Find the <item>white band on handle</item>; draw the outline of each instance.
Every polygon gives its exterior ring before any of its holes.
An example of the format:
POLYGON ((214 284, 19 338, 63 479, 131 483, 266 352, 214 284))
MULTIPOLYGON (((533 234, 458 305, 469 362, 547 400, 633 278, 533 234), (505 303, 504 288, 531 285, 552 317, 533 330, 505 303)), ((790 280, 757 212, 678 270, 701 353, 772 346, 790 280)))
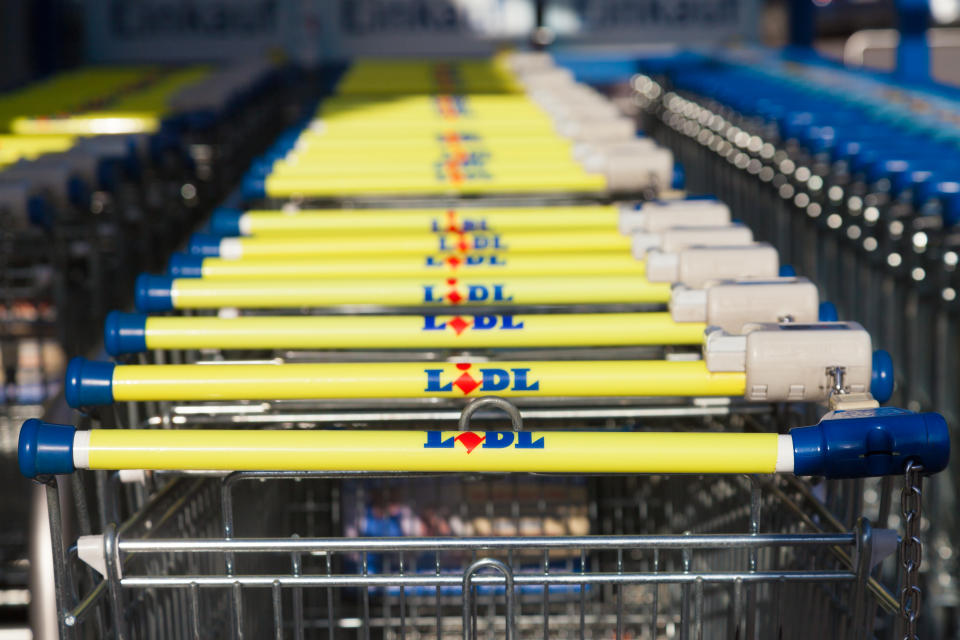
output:
POLYGON ((777 456, 775 469, 777 473, 792 473, 794 470, 794 449, 792 436, 788 434, 778 435, 777 448, 777 456))
POLYGON ((73 450, 72 448, 73 458, 73 464, 76 469, 89 469, 89 453, 90 431, 77 430, 74 435, 73 450))
POLYGON ((240 238, 223 238, 220 242, 220 258, 228 260, 237 260, 243 258, 242 243, 240 238))

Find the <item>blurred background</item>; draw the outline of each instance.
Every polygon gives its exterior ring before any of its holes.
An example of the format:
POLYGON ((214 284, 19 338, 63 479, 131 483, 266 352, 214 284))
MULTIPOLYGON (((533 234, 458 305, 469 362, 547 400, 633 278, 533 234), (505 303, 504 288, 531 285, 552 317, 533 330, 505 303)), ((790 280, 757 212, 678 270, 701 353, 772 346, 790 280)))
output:
MULTIPOLYGON (((960 0, 816 0, 235 0, 1 0, 0 5, 0 273, 0 353, 3 408, 0 414, 0 450, 4 516, 0 525, 0 640, 52 637, 49 559, 41 551, 49 546, 44 493, 18 475, 15 459, 17 429, 25 417, 72 420, 61 398, 62 373, 69 357, 100 353, 100 326, 108 309, 129 307, 133 276, 140 270, 161 268, 164 258, 220 203, 229 200, 247 166, 286 127, 300 119, 319 94, 315 71, 361 55, 484 55, 504 46, 570 48, 588 58, 716 46, 808 49, 849 67, 891 72, 907 83, 932 81, 960 87, 960 0), (12 152, 7 135, 47 131, 65 113, 108 112, 102 133, 123 134, 123 142, 108 149, 106 143, 73 146, 73 139, 35 151, 12 152), (98 93, 92 85, 108 81, 81 76, 57 85, 60 74, 92 65, 129 68, 98 93), (901 46, 901 33, 919 43, 917 47, 901 46)), ((948 579, 936 595, 944 634, 955 633, 956 594, 948 579)), ((585 73, 595 85, 611 84, 624 78, 623 69, 607 63, 585 73)))

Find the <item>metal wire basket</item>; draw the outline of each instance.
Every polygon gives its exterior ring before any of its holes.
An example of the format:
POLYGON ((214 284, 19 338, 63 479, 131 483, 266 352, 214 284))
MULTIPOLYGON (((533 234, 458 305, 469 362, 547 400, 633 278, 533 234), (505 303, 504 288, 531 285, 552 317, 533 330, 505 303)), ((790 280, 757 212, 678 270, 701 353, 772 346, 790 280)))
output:
MULTIPOLYGON (((800 479, 775 476, 688 476, 321 473, 316 472, 140 473, 99 471, 74 475, 73 497, 87 496, 85 482, 93 478, 102 499, 103 535, 83 537, 69 552, 56 540, 63 637, 173 638, 259 637, 398 638, 483 637, 645 638, 892 637, 898 601, 874 576, 875 567, 898 545, 895 532, 875 529, 859 512, 862 481, 825 481, 814 489, 800 479), (843 505, 836 516, 824 504, 843 505), (119 526, 110 523, 129 512, 119 526)), ((58 484, 49 484, 48 494, 55 525, 59 518, 58 484)))

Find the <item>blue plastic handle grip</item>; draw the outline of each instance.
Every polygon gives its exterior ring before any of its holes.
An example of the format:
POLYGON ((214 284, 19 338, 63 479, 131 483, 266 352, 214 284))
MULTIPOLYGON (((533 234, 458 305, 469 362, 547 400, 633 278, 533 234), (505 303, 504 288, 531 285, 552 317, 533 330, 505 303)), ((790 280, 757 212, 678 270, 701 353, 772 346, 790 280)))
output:
POLYGON ((112 310, 107 316, 104 325, 104 342, 107 352, 112 356, 133 353, 139 353, 147 350, 146 339, 146 331, 147 315, 138 313, 126 313, 112 310))
POLYGON ((205 258, 201 256, 184 253, 173 253, 169 259, 167 274, 173 278, 203 278, 203 262, 205 258))
POLYGON ((112 404, 114 400, 112 390, 112 382, 115 365, 110 362, 94 361, 81 357, 75 357, 69 363, 66 371, 65 394, 68 405, 74 408, 112 404))
POLYGON ((890 398, 894 390, 894 370, 892 358, 888 352, 884 350, 877 350, 873 352, 872 361, 872 367, 870 392, 877 401, 881 403, 887 402, 890 398))
POLYGON ((675 162, 670 185, 671 189, 677 190, 681 190, 685 187, 686 179, 686 174, 684 166, 680 162, 675 162))
POLYGON ((137 279, 135 285, 135 306, 138 312, 145 313, 164 311, 169 311, 173 309, 172 289, 173 285, 173 278, 166 276, 158 276, 147 274, 141 274, 137 279))
POLYGON ((214 210, 210 220, 209 229, 212 235, 227 237, 241 235, 240 225, 240 221, 243 215, 242 210, 223 207, 214 210))
POLYGON ((73 445, 76 429, 72 426, 49 423, 36 419, 28 419, 21 427, 18 444, 18 461, 21 474, 31 479, 41 475, 51 475, 72 473, 75 469, 73 462, 73 445))
POLYGON ((220 246, 221 238, 218 236, 201 233, 192 234, 188 243, 187 250, 190 254, 203 257, 218 257, 220 254, 220 246))
POLYGON ((926 473, 935 473, 943 470, 948 465, 950 450, 949 430, 943 417, 935 413, 916 413, 894 408, 880 408, 831 412, 818 425, 795 428, 790 431, 794 448, 794 474, 820 476, 830 478, 851 478, 902 474, 908 461, 922 465, 926 473))
POLYGON ((824 301, 819 304, 818 311, 818 322, 835 322, 839 320, 837 308, 832 302, 824 301))

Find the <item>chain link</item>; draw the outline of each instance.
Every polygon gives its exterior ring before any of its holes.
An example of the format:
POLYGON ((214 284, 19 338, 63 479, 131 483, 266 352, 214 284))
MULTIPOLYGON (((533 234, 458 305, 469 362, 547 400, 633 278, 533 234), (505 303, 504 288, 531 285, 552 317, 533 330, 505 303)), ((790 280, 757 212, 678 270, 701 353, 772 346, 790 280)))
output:
POLYGON ((908 462, 905 468, 904 485, 900 498, 902 519, 904 524, 904 534, 900 548, 900 561, 903 574, 902 588, 900 594, 900 614, 902 622, 904 640, 918 640, 917 625, 921 604, 921 590, 918 583, 919 572, 922 556, 922 546, 920 535, 922 508, 922 466, 908 462))

